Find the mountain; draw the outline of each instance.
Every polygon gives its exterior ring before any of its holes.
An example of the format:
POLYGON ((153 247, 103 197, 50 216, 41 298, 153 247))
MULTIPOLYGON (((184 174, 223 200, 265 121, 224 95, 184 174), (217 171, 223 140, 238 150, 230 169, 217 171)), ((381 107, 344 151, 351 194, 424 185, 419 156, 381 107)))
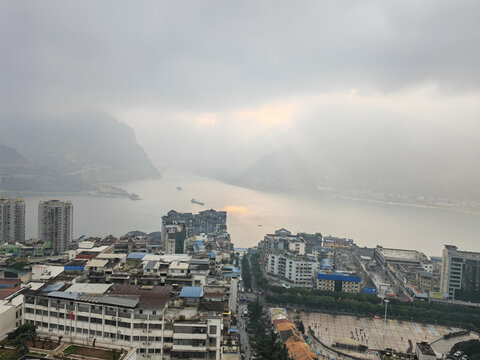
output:
POLYGON ((159 176, 158 172, 148 158, 144 150, 137 144, 133 130, 129 127, 103 112, 91 112, 66 116, 58 117, 24 116, 3 116, 0 120, 0 142, 16 149, 36 165, 55 170, 65 175, 75 175, 88 181, 99 183, 135 180, 159 176))
POLYGON ((233 183, 246 186, 279 190, 299 190, 313 193, 321 189, 335 192, 362 193, 392 194, 410 196, 416 198, 433 197, 480 201, 480 148, 477 141, 467 135, 443 128, 433 124, 409 119, 390 119, 379 121, 364 118, 359 120, 343 119, 310 121, 300 125, 295 136, 283 137, 278 147, 228 180, 233 183))
POLYGON ((135 198, 137 197, 107 183, 142 179, 160 176, 142 148, 137 143, 132 129, 104 113, 86 113, 65 117, 13 116, 0 118, 0 171, 0 190, 19 192, 80 192, 112 196, 124 196, 135 198))
POLYGON ((11 168, 22 167, 27 167, 31 165, 29 161, 24 157, 15 149, 11 147, 7 146, 3 144, 0 144, 0 167, 7 167, 11 168))
POLYGON ((34 192, 72 192, 93 191, 97 187, 83 179, 79 177, 65 175, 56 170, 36 165, 28 160, 15 149, 6 145, 0 144, 0 190, 4 191, 19 192, 31 191, 34 192))

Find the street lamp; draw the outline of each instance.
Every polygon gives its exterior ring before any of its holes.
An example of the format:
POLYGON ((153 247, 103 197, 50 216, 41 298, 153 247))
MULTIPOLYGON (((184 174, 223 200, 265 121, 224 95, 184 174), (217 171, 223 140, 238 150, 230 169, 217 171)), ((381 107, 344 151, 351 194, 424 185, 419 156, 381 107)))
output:
POLYGON ((385 299, 383 300, 385 303, 385 309, 384 326, 384 347, 386 347, 386 329, 387 315, 387 311, 389 300, 385 299))

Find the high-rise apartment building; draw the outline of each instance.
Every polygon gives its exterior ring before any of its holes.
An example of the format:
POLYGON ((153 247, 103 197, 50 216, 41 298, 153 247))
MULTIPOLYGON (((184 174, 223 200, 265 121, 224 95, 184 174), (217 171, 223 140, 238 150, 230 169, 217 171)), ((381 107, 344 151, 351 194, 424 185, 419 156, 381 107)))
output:
POLYGON ((476 302, 480 302, 480 253, 476 252, 459 251, 457 247, 452 245, 445 245, 444 251, 443 249, 440 289, 442 293, 447 294, 450 299, 476 302))
POLYGON ((61 253, 68 250, 69 242, 72 241, 73 225, 73 207, 71 201, 48 200, 46 201, 40 201, 38 211, 38 236, 40 240, 51 243, 52 253, 61 253))
POLYGON ((199 235, 203 233, 208 234, 217 232, 226 231, 227 227, 226 223, 227 219, 227 215, 226 211, 217 211, 210 209, 211 210, 202 211, 197 214, 187 213, 180 213, 173 210, 169 211, 166 216, 162 217, 162 225, 178 224, 181 223, 185 225, 186 235, 188 237, 199 235))
POLYGON ((13 244, 17 242, 23 242, 25 239, 25 203, 23 198, 11 199, 7 197, 0 197, 0 243, 6 242, 13 244))
POLYGON ((183 254, 185 251, 186 235, 186 231, 185 226, 182 222, 181 224, 176 224, 164 225, 162 229, 162 233, 165 244, 165 250, 167 254, 183 254))

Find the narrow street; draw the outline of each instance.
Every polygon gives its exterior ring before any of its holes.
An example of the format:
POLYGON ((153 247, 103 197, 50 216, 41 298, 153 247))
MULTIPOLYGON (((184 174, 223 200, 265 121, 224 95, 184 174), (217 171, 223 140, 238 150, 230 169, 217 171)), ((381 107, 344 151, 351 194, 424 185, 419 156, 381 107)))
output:
MULTIPOLYGON (((238 310, 238 323, 240 338, 241 350, 241 354, 244 354, 244 359, 251 359, 251 347, 249 341, 247 330, 247 326, 248 318, 242 317, 243 312, 247 310, 247 302, 243 303, 239 303, 238 310)), ((250 298, 249 294, 244 293, 240 295, 245 298, 250 298)))
MULTIPOLYGON (((266 302, 264 296, 260 295, 260 290, 255 282, 254 276, 252 274, 252 292, 246 292, 242 293, 238 290, 239 298, 243 298, 250 301, 238 302, 238 325, 240 338, 241 348, 241 353, 245 356, 242 358, 249 360, 253 358, 252 351, 248 335, 247 328, 247 324, 249 320, 249 317, 242 317, 243 313, 248 310, 248 304, 252 302, 259 301, 262 305, 266 302)), ((243 284, 239 284, 240 289, 243 284)), ((251 269, 251 262, 250 267, 251 269)))

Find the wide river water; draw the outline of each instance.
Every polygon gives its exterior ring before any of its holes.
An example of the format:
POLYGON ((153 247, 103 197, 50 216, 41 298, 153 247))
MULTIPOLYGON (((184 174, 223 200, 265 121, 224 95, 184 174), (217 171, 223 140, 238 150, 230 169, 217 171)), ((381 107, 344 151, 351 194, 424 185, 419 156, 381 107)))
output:
MULTIPOLYGON (((440 256, 444 244, 454 244, 463 250, 480 251, 480 215, 456 212, 448 210, 376 203, 366 201, 341 199, 327 196, 319 197, 259 191, 230 185, 178 169, 170 168, 163 175, 162 179, 130 182, 118 184, 123 188, 140 196, 142 200, 134 201, 128 199, 87 196, 57 196, 57 198, 72 200, 74 208, 74 238, 81 235, 102 236, 110 234, 118 236, 132 230, 151 232, 161 230, 161 217, 172 209, 182 212, 197 212, 209 208, 228 211, 228 228, 236 247, 248 247, 256 245, 266 234, 283 227, 293 232, 319 232, 323 234, 352 238, 360 246, 381 246, 420 250, 431 256, 440 256), (192 198, 205 203, 205 207, 191 203, 192 198), (176 186, 182 186, 182 191, 177 190, 176 186)), ((46 197, 26 196, 27 238, 37 237, 37 214, 38 202, 46 197)))

